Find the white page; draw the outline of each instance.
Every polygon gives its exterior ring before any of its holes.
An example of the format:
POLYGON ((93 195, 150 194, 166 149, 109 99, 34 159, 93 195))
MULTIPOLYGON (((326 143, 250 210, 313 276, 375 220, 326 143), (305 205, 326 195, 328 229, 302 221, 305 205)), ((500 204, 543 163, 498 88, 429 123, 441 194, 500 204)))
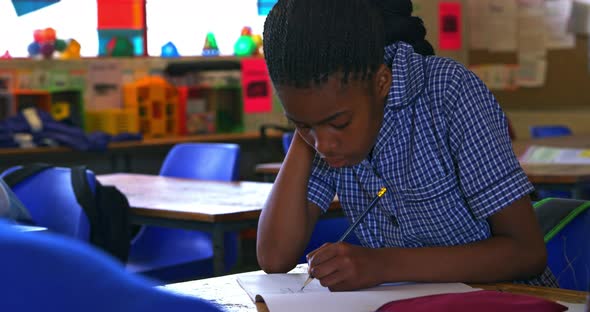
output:
POLYGON ((530 146, 520 159, 521 162, 525 164, 569 164, 573 165, 578 164, 590 164, 590 150, 586 149, 562 148, 538 146, 530 146))
POLYGON ((567 26, 570 16, 572 5, 572 0, 545 0, 545 15, 546 45, 547 49, 567 49, 575 47, 575 35, 568 32, 567 26))
POLYGON ((575 303, 571 303, 559 301, 556 302, 567 307, 569 309, 566 311, 571 312, 585 312, 588 310, 585 310, 586 305, 584 304, 575 303))
POLYGON ((468 27, 470 42, 470 48, 476 50, 488 50, 488 18, 487 14, 488 10, 489 0, 467 0, 467 7, 468 21, 469 25, 468 27))
POLYGON ((408 283, 388 284, 363 290, 344 292, 331 292, 326 288, 321 286, 317 280, 312 281, 301 293, 299 290, 307 278, 307 274, 284 274, 252 275, 238 277, 238 284, 245 289, 249 296, 257 301, 264 300, 270 312, 331 311, 374 311, 384 304, 393 301, 430 295, 450 293, 460 293, 478 290, 467 285, 459 283, 412 284, 408 283))
POLYGON ((518 8, 516 0, 494 0, 489 2, 487 16, 488 16, 489 36, 489 50, 493 52, 515 52, 517 49, 518 42, 517 44, 518 25, 517 21, 518 17, 518 8))

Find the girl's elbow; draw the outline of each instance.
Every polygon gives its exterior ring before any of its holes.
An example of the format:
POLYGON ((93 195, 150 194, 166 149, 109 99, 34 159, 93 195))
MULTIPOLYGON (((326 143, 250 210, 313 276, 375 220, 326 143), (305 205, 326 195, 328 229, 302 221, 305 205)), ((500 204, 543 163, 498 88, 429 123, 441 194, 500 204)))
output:
POLYGON ((538 276, 543 273, 547 266, 547 251, 544 244, 538 247, 533 250, 529 251, 529 259, 528 263, 529 273, 533 276, 538 276))

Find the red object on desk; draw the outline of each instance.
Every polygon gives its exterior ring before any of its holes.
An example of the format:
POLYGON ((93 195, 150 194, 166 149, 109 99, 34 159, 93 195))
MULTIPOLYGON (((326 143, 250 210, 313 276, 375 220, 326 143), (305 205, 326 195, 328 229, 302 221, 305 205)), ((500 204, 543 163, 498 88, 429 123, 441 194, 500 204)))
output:
POLYGON ((460 312, 465 311, 492 312, 500 311, 507 312, 557 312, 566 311, 567 307, 552 301, 531 296, 495 291, 484 290, 472 292, 434 295, 395 301, 386 304, 380 307, 376 312, 392 312, 396 311, 431 312, 460 312))

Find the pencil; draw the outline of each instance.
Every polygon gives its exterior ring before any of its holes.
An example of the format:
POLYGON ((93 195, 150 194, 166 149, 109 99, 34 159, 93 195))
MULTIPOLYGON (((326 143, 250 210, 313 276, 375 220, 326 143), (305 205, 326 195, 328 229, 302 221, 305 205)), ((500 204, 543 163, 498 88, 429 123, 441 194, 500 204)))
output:
MULTIPOLYGON (((386 191, 386 187, 382 187, 375 198, 372 201, 362 214, 358 217, 356 221, 350 226, 348 228, 340 238, 337 242, 341 242, 345 240, 351 232, 355 230, 356 228, 365 217, 376 205, 379 199, 384 195, 386 191)), ((301 291, 314 279, 310 274, 300 290, 301 291)))

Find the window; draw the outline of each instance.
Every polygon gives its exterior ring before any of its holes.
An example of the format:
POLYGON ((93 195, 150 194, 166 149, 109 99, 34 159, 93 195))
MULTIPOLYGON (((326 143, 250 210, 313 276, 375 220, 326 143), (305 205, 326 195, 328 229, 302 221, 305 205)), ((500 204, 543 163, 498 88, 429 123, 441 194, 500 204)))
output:
POLYGON ((241 33, 242 27, 247 26, 252 27, 252 34, 262 34, 265 17, 258 15, 258 0, 212 0, 208 1, 202 0, 198 1, 176 0, 147 0, 146 9, 148 52, 150 56, 160 56, 162 46, 171 41, 177 48, 180 56, 201 56, 207 33, 214 32, 221 55, 233 55, 233 48, 241 33))
POLYGON ((56 30, 57 38, 66 40, 72 38, 78 41, 81 45, 81 55, 89 57, 97 56, 98 50, 97 21, 97 13, 96 0, 63 0, 39 10, 18 17, 11 0, 0 0, 0 54, 1 56, 7 49, 13 57, 28 57, 28 45, 34 41, 33 36, 34 30, 39 29, 44 29, 50 27, 56 30))

